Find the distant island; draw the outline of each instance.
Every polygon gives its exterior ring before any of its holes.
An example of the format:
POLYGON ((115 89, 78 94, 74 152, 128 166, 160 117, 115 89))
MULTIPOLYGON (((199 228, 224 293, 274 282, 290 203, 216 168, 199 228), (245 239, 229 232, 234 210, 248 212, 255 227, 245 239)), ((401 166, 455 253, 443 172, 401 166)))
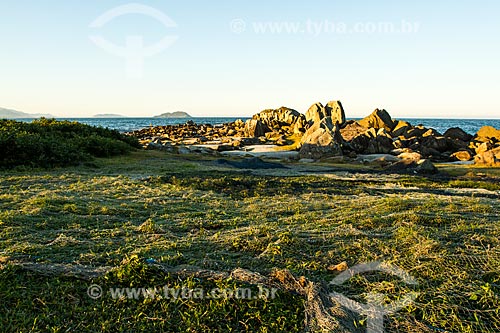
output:
POLYGON ((43 117, 50 118, 54 118, 54 116, 49 114, 31 114, 19 111, 13 110, 12 109, 0 108, 0 118, 6 119, 23 118, 38 118, 43 117))
POLYGON ((160 115, 155 116, 154 118, 192 118, 188 113, 181 111, 177 111, 175 112, 170 112, 164 113, 160 115))
POLYGON ((117 114, 97 114, 92 117, 94 118, 126 118, 125 116, 117 114))

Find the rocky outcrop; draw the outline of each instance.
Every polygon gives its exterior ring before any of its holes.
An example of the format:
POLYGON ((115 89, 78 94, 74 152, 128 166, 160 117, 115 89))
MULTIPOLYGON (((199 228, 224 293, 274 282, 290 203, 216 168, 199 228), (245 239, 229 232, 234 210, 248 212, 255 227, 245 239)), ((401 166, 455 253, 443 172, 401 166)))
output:
POLYGON ((478 131, 470 143, 469 148, 474 151, 476 155, 474 159, 475 164, 483 166, 500 166, 500 130, 494 128, 490 126, 484 126, 478 131))
POLYGON ((345 123, 345 113, 340 101, 331 101, 325 107, 321 103, 317 103, 310 107, 306 114, 306 118, 308 129, 302 137, 300 144, 300 148, 299 155, 301 159, 318 159, 337 156, 342 156, 342 151, 343 139, 339 128, 345 123))
POLYGON ((253 116, 251 120, 258 120, 270 130, 285 135, 291 135, 295 134, 305 131, 306 119, 304 115, 295 110, 286 107, 282 107, 278 109, 268 109, 261 112, 253 116))
POLYGON ((244 135, 247 137, 260 137, 265 136, 265 134, 271 131, 268 126, 264 124, 261 120, 254 119, 250 119, 246 121, 244 129, 244 135))
POLYGON ((350 146, 356 153, 367 154, 388 154, 395 149, 392 137, 391 137, 383 127, 378 130, 374 128, 370 128, 370 129, 357 136, 350 141, 350 146))
POLYGON ((463 142, 458 139, 446 138, 436 131, 419 125, 414 127, 410 123, 403 121, 393 120, 386 110, 377 109, 372 114, 360 121, 348 121, 341 131, 344 140, 348 142, 346 147, 359 154, 384 154, 389 153, 396 149, 406 149, 410 152, 419 154, 423 158, 429 158, 442 160, 446 160, 450 159, 450 154, 460 149, 467 148, 467 142, 463 142))
POLYGON ((424 174, 434 174, 438 172, 437 168, 435 166, 430 160, 426 159, 416 162, 416 166, 415 170, 417 173, 424 174))
POLYGON ((410 161, 413 162, 417 162, 421 160, 422 159, 422 155, 419 153, 411 151, 411 149, 407 149, 402 152, 401 152, 396 156, 402 160, 410 161))
POLYGON ((347 121, 343 128, 341 130, 341 134, 344 140, 348 142, 350 141, 359 135, 362 134, 368 130, 368 128, 361 126, 358 122, 351 120, 347 121))
POLYGON ((144 147, 148 147, 149 143, 154 143, 155 145, 149 146, 149 149, 156 146, 163 145, 167 150, 171 150, 172 145, 179 145, 184 144, 188 145, 210 143, 216 141, 220 144, 230 144, 236 146, 244 140, 245 135, 244 131, 245 123, 241 120, 237 120, 232 123, 228 123, 220 125, 202 124, 195 124, 191 119, 184 124, 161 126, 146 128, 128 133, 130 135, 137 137, 144 147))
POLYGON ((345 112, 342 105, 340 101, 329 101, 325 107, 326 112, 327 116, 331 117, 333 125, 334 124, 338 124, 340 127, 344 125, 346 121, 345 112))
POLYGON ((469 149, 469 140, 473 137, 459 128, 451 128, 443 135, 433 129, 424 127, 423 125, 413 126, 409 123, 405 121, 393 120, 386 110, 377 109, 369 116, 359 121, 348 121, 341 131, 342 135, 347 144, 343 146, 353 151, 358 154, 382 154, 397 150, 401 151, 405 149, 409 152, 419 154, 422 159, 430 159, 440 161, 471 160, 474 155, 474 149, 469 149), (471 153, 468 157, 466 152, 471 153))
POLYGON ((301 160, 315 160, 332 157, 347 160, 367 155, 383 154, 381 165, 394 164, 394 168, 400 168, 414 172, 432 172, 433 168, 426 161, 474 161, 477 165, 492 166, 500 166, 500 130, 486 125, 474 136, 457 127, 449 129, 443 134, 421 125, 414 126, 405 121, 392 119, 386 110, 378 109, 364 119, 357 121, 346 121, 344 110, 340 101, 331 101, 325 105, 317 103, 310 107, 305 115, 286 107, 264 110, 245 122, 238 120, 232 123, 219 125, 195 124, 192 120, 180 125, 152 127, 130 133, 139 138, 144 147, 176 152, 187 151, 205 151, 209 149, 215 153, 235 149, 242 149, 246 146, 264 144, 295 147, 301 160), (394 160, 386 158, 390 153, 394 160))
POLYGON ((454 140, 458 140, 466 142, 468 142, 472 139, 472 135, 469 134, 463 130, 457 127, 456 127, 448 129, 443 136, 450 139, 454 140))
POLYGON ((463 161, 469 161, 473 159, 473 155, 471 151, 469 150, 463 150, 451 154, 451 156, 452 160, 463 161))
POLYGON ((312 159, 317 160, 323 158, 337 156, 342 156, 342 140, 338 125, 328 126, 332 123, 326 123, 324 122, 312 127, 307 131, 302 140, 299 155, 301 159, 312 159))
POLYGON ((400 172, 414 174, 423 174, 425 175, 438 173, 438 169, 435 166, 430 160, 426 159, 416 161, 410 160, 403 160, 399 162, 392 164, 384 170, 395 172, 400 172))
POLYGON ((308 124, 311 125, 321 122, 325 118, 330 117, 332 122, 334 125, 338 123, 341 126, 346 122, 345 113, 342 105, 340 101, 329 101, 325 107, 321 103, 317 103, 311 106, 306 113, 305 117, 308 124))
POLYGON ((307 123, 311 125, 315 123, 319 123, 322 119, 326 117, 325 110, 325 109, 322 103, 315 103, 308 109, 305 115, 307 123))
POLYGON ((493 149, 495 145, 490 142, 482 142, 484 143, 480 143, 476 146, 472 143, 470 143, 474 146, 476 154, 478 154, 478 155, 493 149))
POLYGON ((474 160, 476 165, 489 166, 494 166, 496 167, 500 166, 500 147, 497 147, 497 148, 484 152, 475 156, 474 160))
POLYGON ((495 127, 487 126, 483 126, 477 133, 475 139, 482 142, 491 141, 489 140, 496 142, 500 142, 500 130, 493 128, 495 127))
POLYGON ((396 125, 387 111, 385 110, 376 109, 372 114, 365 118, 357 122, 363 127, 370 128, 380 129, 382 128, 389 132, 393 130, 396 125))
POLYGON ((413 127, 412 126, 409 122, 403 121, 399 120, 401 121, 394 121, 394 127, 391 134, 393 137, 397 137, 402 136, 409 130, 413 127))

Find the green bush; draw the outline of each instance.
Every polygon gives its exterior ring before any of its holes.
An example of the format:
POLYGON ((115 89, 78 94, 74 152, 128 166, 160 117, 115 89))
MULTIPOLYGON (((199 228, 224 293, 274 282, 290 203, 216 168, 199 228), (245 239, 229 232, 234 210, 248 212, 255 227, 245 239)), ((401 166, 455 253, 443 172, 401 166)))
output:
POLYGON ((90 160, 94 157, 109 157, 128 153, 134 148, 139 148, 140 146, 136 138, 124 135, 117 131, 105 128, 91 126, 75 122, 41 118, 30 123, 11 120, 0 120, 0 168, 10 168, 22 165, 34 167, 49 167, 73 165, 90 160))

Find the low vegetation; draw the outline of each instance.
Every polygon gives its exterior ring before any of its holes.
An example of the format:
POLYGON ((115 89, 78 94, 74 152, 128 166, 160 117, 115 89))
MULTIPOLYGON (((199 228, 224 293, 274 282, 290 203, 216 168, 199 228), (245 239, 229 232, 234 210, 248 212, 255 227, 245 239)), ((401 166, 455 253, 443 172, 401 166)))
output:
POLYGON ((30 123, 11 120, 0 120, 0 168, 11 168, 19 166, 38 167, 49 167, 75 165, 82 162, 89 161, 96 157, 109 157, 124 154, 139 146, 136 139, 122 134, 117 131, 99 127, 95 127, 75 122, 41 118, 30 123))
MULTIPOLYGON (((409 286, 397 277, 378 272, 357 275, 342 285, 326 287, 366 304, 366 295, 375 292, 386 295, 384 302, 389 303, 412 291, 420 293, 415 302, 384 319, 387 332, 498 332, 500 328, 500 243, 498 170, 457 166, 452 177, 423 178, 371 173, 347 173, 329 164, 329 172, 308 166, 306 171, 295 164, 278 171, 259 170, 251 173, 222 166, 207 158, 173 155, 152 151, 137 151, 128 155, 96 160, 91 164, 48 170, 3 170, 0 174, 0 331, 37 332, 165 331, 172 332, 284 332, 301 332, 304 328, 304 296, 281 289, 275 299, 170 300, 166 299, 114 299, 108 295, 95 300, 87 296, 87 288, 94 283, 105 288, 118 287, 186 286, 190 288, 258 288, 227 277, 203 278, 168 273, 156 267, 229 272, 239 267, 268 277, 274 269, 287 269, 295 276, 326 284, 338 274, 327 268, 345 261, 351 267, 361 263, 383 261, 401 268, 417 280, 418 286, 409 286), (61 267, 113 268, 105 274, 83 277, 50 269, 54 265, 61 267)), ((351 326, 362 332, 366 331, 366 317, 352 314, 351 326)))

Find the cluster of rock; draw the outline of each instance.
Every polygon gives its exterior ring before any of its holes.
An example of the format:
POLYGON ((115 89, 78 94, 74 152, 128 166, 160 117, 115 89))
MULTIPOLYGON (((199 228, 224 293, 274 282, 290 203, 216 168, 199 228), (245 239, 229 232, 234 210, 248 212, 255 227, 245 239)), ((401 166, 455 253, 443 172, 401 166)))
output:
POLYGON ((345 150, 350 150, 363 154, 390 153, 404 159, 417 160, 422 158, 437 161, 468 161, 475 160, 476 164, 496 165, 494 158, 498 153, 494 150, 500 141, 500 132, 491 127, 483 127, 474 137, 459 128, 451 128, 442 134, 433 129, 421 125, 413 126, 409 122, 393 120, 386 111, 377 109, 368 117, 360 121, 347 124, 340 132, 345 134, 346 146, 345 150))
POLYGON ((284 107, 264 110, 245 122, 239 119, 234 122, 226 123, 220 125, 202 124, 197 124, 190 120, 183 124, 151 127, 137 130, 127 134, 137 137, 142 145, 149 149, 170 150, 183 145, 197 145, 201 144, 208 145, 218 151, 225 151, 239 148, 247 145, 266 144, 271 144, 282 146, 293 144, 296 136, 301 136, 305 132, 306 120, 305 116, 297 111, 284 107))
POLYGON ((282 107, 278 109, 267 109, 255 115, 250 119, 246 121, 244 131, 246 137, 264 137, 270 141, 274 141, 278 145, 284 145, 288 143, 287 138, 297 135, 302 135, 305 130, 306 123, 306 119, 304 115, 297 111, 286 107, 282 107))
POLYGON ((300 142, 299 149, 300 147, 299 156, 302 158, 320 159, 326 157, 338 156, 343 154, 342 147, 343 139, 340 133, 340 128, 346 122, 344 110, 340 101, 333 101, 324 106, 319 102, 310 107, 306 113, 307 129, 300 142))
POLYGON ((474 138, 471 142, 469 148, 475 152, 476 154, 474 158, 476 164, 488 166, 500 166, 500 130, 494 128, 490 126, 485 126, 480 129, 474 138))
POLYGON ((139 138, 143 144, 149 148, 167 148, 179 145, 213 144, 217 151, 239 149, 247 145, 263 144, 286 145, 299 151, 299 157, 303 159, 319 160, 325 158, 342 156, 355 159, 357 155, 384 154, 398 157, 392 160, 391 168, 431 168, 426 161, 473 161, 477 164, 488 166, 500 166, 500 131, 492 127, 483 127, 474 137, 459 128, 451 128, 442 134, 433 129, 420 125, 414 126, 406 121, 394 120, 386 110, 377 109, 367 117, 359 121, 346 120, 345 112, 340 101, 331 101, 325 105, 318 103, 311 106, 305 114, 286 107, 264 110, 245 122, 241 120, 216 126, 206 124, 198 125, 191 121, 181 125, 152 127, 130 133, 139 138))
POLYGON ((500 162, 500 131, 490 127, 483 127, 474 137, 459 128, 450 128, 442 135, 435 130, 420 125, 414 126, 405 121, 393 120, 386 110, 377 109, 367 117, 358 121, 346 121, 344 111, 339 101, 329 102, 325 107, 319 103, 312 106, 306 113, 307 129, 301 141, 300 154, 301 158, 311 158, 316 159, 333 156, 345 155, 353 157, 359 154, 367 155, 372 154, 392 154, 402 160, 400 164, 418 167, 419 161, 428 159, 435 161, 469 161, 474 160, 476 164, 491 166, 498 166, 500 162))
POLYGON ((235 149, 245 144, 255 143, 260 143, 259 139, 244 138, 248 137, 245 133, 245 124, 241 119, 234 122, 219 125, 203 124, 197 124, 190 120, 184 124, 160 126, 146 128, 128 133, 130 135, 137 137, 142 145, 147 149, 172 150, 178 146, 187 145, 216 143, 220 145, 215 150, 221 151, 235 149))

